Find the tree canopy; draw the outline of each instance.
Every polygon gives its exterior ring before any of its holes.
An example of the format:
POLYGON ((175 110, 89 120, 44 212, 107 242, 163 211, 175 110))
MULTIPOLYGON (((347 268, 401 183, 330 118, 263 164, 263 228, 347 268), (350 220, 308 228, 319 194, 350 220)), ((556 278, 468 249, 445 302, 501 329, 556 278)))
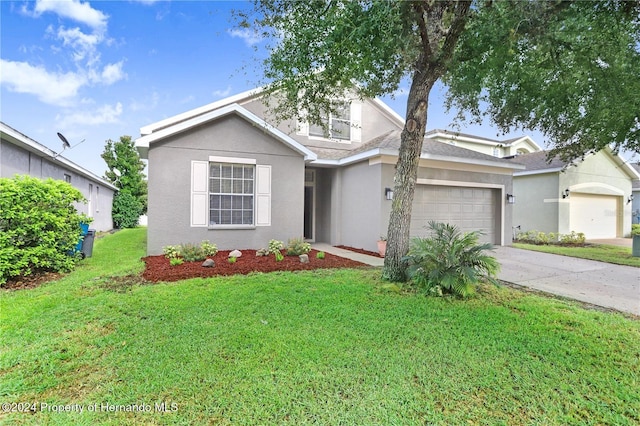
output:
POLYGON ((515 127, 535 129, 549 136, 556 152, 568 159, 614 144, 615 149, 638 150, 640 131, 638 98, 640 78, 639 3, 612 0, 587 2, 548 1, 544 0, 516 1, 360 1, 320 0, 312 1, 265 0, 256 2, 252 13, 238 13, 240 26, 253 28, 269 41, 269 55, 264 62, 264 83, 273 100, 269 106, 278 121, 297 117, 321 125, 321 115, 338 107, 334 103, 349 88, 363 97, 381 96, 396 91, 403 76, 411 79, 406 118, 395 176, 394 198, 389 223, 385 276, 392 280, 404 280, 404 257, 408 250, 410 215, 420 155, 426 127, 429 94, 436 81, 441 80, 449 87, 447 104, 476 119, 486 116, 505 131, 515 127))

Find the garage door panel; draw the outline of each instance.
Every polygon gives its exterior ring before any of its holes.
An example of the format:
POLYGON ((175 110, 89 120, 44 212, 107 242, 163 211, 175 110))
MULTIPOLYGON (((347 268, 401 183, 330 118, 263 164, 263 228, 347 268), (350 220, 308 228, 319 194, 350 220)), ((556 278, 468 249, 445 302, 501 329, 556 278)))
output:
POLYGON ((619 207, 618 198, 620 197, 603 195, 571 193, 570 200, 570 230, 584 233, 587 239, 610 238, 617 238, 617 233, 618 211, 619 207))
POLYGON ((475 188, 453 187, 426 185, 417 185, 411 224, 411 236, 426 236, 429 232, 424 228, 430 220, 447 223, 457 226, 462 232, 481 231, 485 234, 479 238, 483 242, 496 243, 496 215, 499 211, 496 207, 495 189, 483 188, 475 188))

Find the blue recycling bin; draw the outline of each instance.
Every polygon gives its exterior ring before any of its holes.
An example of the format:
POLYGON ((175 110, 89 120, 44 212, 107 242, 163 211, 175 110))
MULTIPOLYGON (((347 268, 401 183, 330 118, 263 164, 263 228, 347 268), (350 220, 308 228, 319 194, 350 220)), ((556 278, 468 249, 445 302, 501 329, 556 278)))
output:
POLYGON ((85 223, 81 223, 80 225, 82 230, 80 238, 74 249, 72 254, 74 254, 80 252, 83 254, 83 258, 84 258, 83 247, 83 242, 85 237, 88 233, 89 229, 89 224, 85 223))

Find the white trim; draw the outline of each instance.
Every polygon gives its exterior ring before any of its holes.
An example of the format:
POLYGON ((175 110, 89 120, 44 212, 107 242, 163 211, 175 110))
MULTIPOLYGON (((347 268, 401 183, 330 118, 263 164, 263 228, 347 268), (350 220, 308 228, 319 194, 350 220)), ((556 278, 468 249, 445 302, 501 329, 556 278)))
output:
MULTIPOLYGON (((500 200, 506 200, 505 185, 499 184, 484 183, 478 182, 454 181, 435 179, 428 179, 418 178, 415 183, 422 185, 445 186, 479 188, 496 189, 500 189, 500 200)), ((500 212, 500 245, 505 246, 505 202, 499 202, 500 212)))
POLYGON ((209 162, 222 163, 248 164, 255 165, 256 163, 256 159, 233 157, 213 156, 209 156, 209 162))
POLYGON ((618 188, 608 184, 596 182, 589 182, 585 183, 582 183, 569 186, 568 188, 570 191, 570 197, 573 192, 578 192, 584 194, 598 195, 609 196, 624 196, 625 192, 618 188), (580 191, 586 188, 601 188, 609 191, 613 193, 604 193, 588 192, 580 191))
POLYGON ((191 163, 191 172, 190 181, 191 185, 190 196, 190 227, 208 227, 209 221, 209 192, 208 188, 209 180, 209 162, 192 160, 191 163))
POLYGON ((255 226, 271 226, 271 186, 272 166, 268 165, 256 165, 255 184, 254 217, 254 222, 255 226))

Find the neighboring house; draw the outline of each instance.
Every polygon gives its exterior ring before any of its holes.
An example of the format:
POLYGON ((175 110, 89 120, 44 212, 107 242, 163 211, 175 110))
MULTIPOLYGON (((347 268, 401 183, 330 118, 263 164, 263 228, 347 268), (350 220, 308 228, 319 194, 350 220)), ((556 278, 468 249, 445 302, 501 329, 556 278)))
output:
POLYGON ((628 236, 631 230, 632 200, 632 181, 640 178, 637 172, 623 159, 607 148, 569 164, 556 157, 549 164, 546 157, 548 152, 544 151, 515 156, 512 161, 525 165, 526 170, 514 173, 513 191, 518 200, 514 207, 514 226, 520 226, 522 231, 533 230, 566 234, 572 231, 584 233, 587 239, 612 238, 628 236))
POLYGON ((427 137, 441 142, 448 143, 463 148, 469 149, 499 158, 508 157, 540 151, 542 149, 528 136, 523 136, 507 140, 500 140, 481 137, 452 131, 439 129, 434 129, 426 133, 427 137))
POLYGON ((79 190, 87 200, 86 204, 77 203, 76 207, 79 212, 93 218, 90 228, 100 231, 105 231, 113 229, 112 212, 112 205, 114 194, 117 188, 105 180, 52 151, 43 145, 5 124, 0 121, 0 177, 10 178, 17 174, 28 175, 39 178, 51 178, 66 181, 79 190))
MULTIPOLYGON (((393 179, 404 120, 379 100, 344 99, 340 113, 326 118, 331 134, 326 134, 321 127, 293 121, 272 126, 260 98, 260 90, 240 94, 143 127, 136 144, 142 158, 148 159, 148 254, 160 254, 163 246, 208 239, 222 249, 265 247, 270 239, 286 240, 292 237, 375 250, 377 239, 386 234, 392 202, 393 179)), ((502 245, 511 243, 512 206, 506 203, 507 194, 512 194, 512 172, 524 168, 510 161, 426 138, 421 156, 411 224, 411 235, 424 235, 426 222, 430 219, 458 224, 464 231, 479 230, 484 232, 483 240, 502 245)))
MULTIPOLYGON (((640 179, 635 179, 632 183, 632 195, 633 193, 632 202, 632 224, 640 224, 640 179)), ((635 171, 640 175, 640 163, 631 164, 635 171)))

